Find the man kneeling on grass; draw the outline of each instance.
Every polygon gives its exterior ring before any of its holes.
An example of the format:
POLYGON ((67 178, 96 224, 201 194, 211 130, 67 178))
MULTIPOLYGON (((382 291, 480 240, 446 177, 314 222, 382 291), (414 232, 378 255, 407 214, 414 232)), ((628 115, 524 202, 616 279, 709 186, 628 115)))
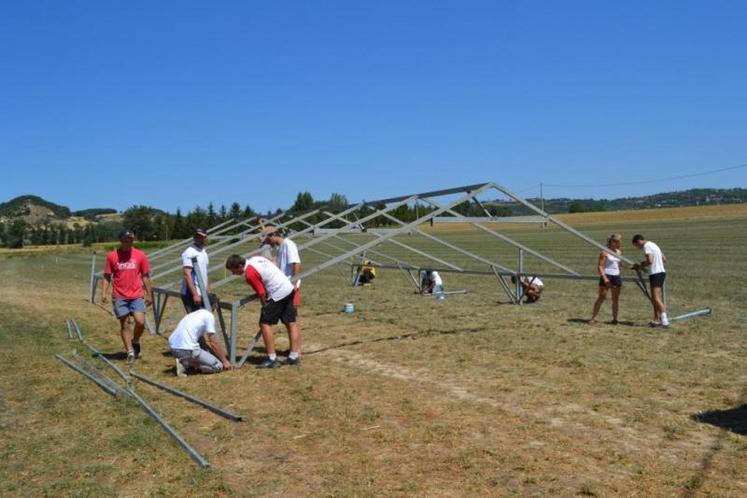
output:
MULTIPOLYGON (((169 346, 172 354, 176 359, 176 374, 181 377, 186 376, 187 369, 194 369, 206 374, 217 373, 231 368, 231 364, 216 338, 215 320, 212 312, 203 308, 185 315, 169 338, 169 346), (209 350, 202 346, 206 345, 209 350)), ((214 311, 218 300, 214 294, 208 296, 214 311)))

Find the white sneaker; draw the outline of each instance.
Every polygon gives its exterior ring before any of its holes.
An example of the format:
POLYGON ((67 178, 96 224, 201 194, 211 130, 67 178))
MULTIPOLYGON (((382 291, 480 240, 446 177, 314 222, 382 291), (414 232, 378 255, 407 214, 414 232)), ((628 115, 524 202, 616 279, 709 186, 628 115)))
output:
POLYGON ((181 377, 187 377, 186 370, 185 368, 179 359, 175 359, 176 365, 176 376, 181 377))

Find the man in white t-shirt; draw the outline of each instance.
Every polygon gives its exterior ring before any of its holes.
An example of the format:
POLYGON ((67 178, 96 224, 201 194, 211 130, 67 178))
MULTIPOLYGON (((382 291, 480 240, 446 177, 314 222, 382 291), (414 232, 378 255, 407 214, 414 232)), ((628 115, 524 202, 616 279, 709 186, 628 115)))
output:
POLYGON ((421 280, 421 294, 438 294, 443 292, 443 282, 438 272, 430 269, 425 269, 427 270, 423 270, 423 276, 421 280))
POLYGON ((280 269, 287 277, 291 278, 301 273, 301 262, 297 246, 291 239, 284 237, 280 229, 275 229, 269 228, 264 241, 277 249, 277 265, 280 269))
POLYGON ((183 270, 183 278, 181 292, 181 298, 185 308, 188 313, 203 308, 203 303, 195 272, 199 271, 203 283, 206 289, 209 289, 208 282, 208 274, 209 258, 207 252, 204 247, 207 240, 207 231, 201 228, 197 228, 194 233, 193 243, 181 254, 183 270), (195 269, 193 262, 194 257, 198 263, 195 269))
POLYGON ((646 241, 642 234, 635 234, 631 242, 635 247, 644 251, 646 259, 633 266, 633 269, 640 270, 647 267, 649 268, 649 277, 651 292, 651 297, 654 313, 654 320, 649 324, 652 326, 658 326, 669 327, 669 322, 666 311, 666 306, 663 300, 663 288, 666 277, 666 271, 664 265, 666 258, 658 245, 651 241, 646 241))
POLYGON ((256 368, 275 368, 281 366, 277 359, 274 343, 273 326, 280 321, 284 324, 288 332, 290 349, 285 365, 300 365, 300 332, 297 322, 297 309, 293 303, 296 289, 287 276, 282 273, 272 262, 261 256, 254 256, 247 259, 239 255, 232 255, 227 260, 225 266, 233 275, 243 275, 248 283, 253 289, 262 303, 262 308, 259 322, 268 358, 256 368))
MULTIPOLYGON (((216 338, 215 320, 212 312, 203 308, 187 314, 179 323, 174 331, 170 336, 168 342, 172 354, 176 359, 176 376, 185 376, 187 369, 195 369, 205 374, 216 373, 231 368, 231 364, 216 338), (203 340, 212 352, 202 347, 203 340)), ((210 295, 210 303, 217 303, 217 296, 210 295)))
MULTIPOLYGON (((301 273, 302 269, 301 260, 297 246, 290 238, 284 237, 280 229, 269 229, 265 238, 266 243, 277 249, 277 258, 276 262, 279 269, 290 279, 294 278, 301 273)), ((295 291, 292 305, 297 308, 301 303, 300 280, 295 282, 295 291)), ((300 349, 301 333, 302 335, 300 323, 296 321, 295 326, 298 332, 298 345, 300 349)), ((289 342, 291 340, 289 331, 289 342)))

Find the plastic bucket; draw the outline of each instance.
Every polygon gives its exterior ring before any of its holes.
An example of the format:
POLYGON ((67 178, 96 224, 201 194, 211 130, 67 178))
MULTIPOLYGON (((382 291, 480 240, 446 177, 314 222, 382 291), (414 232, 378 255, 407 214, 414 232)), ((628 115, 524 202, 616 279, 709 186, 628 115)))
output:
POLYGON ((354 312, 354 304, 352 303, 345 303, 343 307, 343 312, 347 313, 349 314, 354 312))

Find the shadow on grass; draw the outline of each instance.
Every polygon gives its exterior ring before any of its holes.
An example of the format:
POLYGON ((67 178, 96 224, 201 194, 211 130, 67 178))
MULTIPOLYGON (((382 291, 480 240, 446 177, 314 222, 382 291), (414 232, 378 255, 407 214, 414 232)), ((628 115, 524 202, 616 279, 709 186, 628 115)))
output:
POLYGON ((692 415, 691 419, 695 421, 715 426, 742 435, 747 435, 747 404, 740 405, 742 406, 724 410, 714 410, 692 415))
POLYGON ((467 333, 474 333, 482 331, 486 329, 485 327, 479 327, 475 328, 464 328, 445 331, 437 331, 429 330, 376 338, 364 340, 356 340, 323 347, 315 350, 303 352, 305 355, 309 355, 324 352, 330 350, 343 348, 358 345, 386 341, 393 341, 405 339, 411 339, 439 335, 447 335, 467 333))
POLYGON ((583 318, 569 318, 566 322, 572 323, 576 323, 592 325, 606 325, 621 326, 634 327, 638 326, 635 322, 629 321, 618 321, 617 323, 613 323, 613 321, 595 322, 591 323, 589 319, 583 318))
POLYGON ((713 410, 692 415, 691 419, 697 422, 712 425, 721 429, 716 436, 702 459, 699 470, 684 485, 683 498, 692 498, 696 496, 709 474, 715 457, 723 447, 723 441, 728 431, 747 436, 747 391, 744 391, 740 397, 739 406, 724 410, 713 410))
POLYGON ((121 352, 112 353, 102 352, 102 356, 109 360, 119 360, 124 361, 128 358, 126 352, 120 351, 121 352))

